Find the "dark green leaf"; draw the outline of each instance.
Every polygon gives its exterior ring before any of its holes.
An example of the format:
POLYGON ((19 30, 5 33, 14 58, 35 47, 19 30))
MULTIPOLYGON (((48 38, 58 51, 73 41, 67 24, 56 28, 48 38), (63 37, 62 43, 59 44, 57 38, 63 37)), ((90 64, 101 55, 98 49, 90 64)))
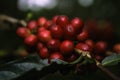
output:
POLYGON ((13 78, 15 77, 13 76, 17 76, 17 74, 13 72, 9 71, 0 71, 0 80, 9 80, 13 78))
POLYGON ((35 76, 37 80, 37 77, 44 77, 42 76, 47 75, 47 73, 53 72, 57 70, 63 66, 63 65, 67 65, 68 63, 64 61, 57 59, 53 59, 51 62, 51 64, 48 64, 48 59, 39 59, 41 58, 37 55, 31 55, 25 58, 20 59, 13 61, 7 63, 3 65, 0 65, 0 80, 9 80, 13 79, 15 80, 19 78, 19 80, 21 79, 22 80, 30 79, 30 78, 35 76), (23 78, 23 76, 26 77, 28 78, 23 78), (34 76, 33 74, 34 72, 34 76))
POLYGON ((33 55, 31 56, 30 56, 26 58, 13 61, 0 66, 0 80, 8 80, 13 79, 19 77, 25 73, 33 69, 37 69, 35 70, 38 71, 43 70, 41 69, 47 66, 49 66, 49 63, 48 65, 47 60, 42 61, 41 59, 38 59, 37 55, 33 55))
POLYGON ((65 64, 63 65, 68 64, 68 62, 58 59, 52 59, 51 62, 54 63, 54 62, 58 64, 65 64))
POLYGON ((37 79, 47 75, 47 74, 52 73, 56 71, 62 70, 63 72, 63 68, 66 69, 68 69, 68 71, 70 70, 72 66, 70 65, 73 65, 81 61, 82 60, 82 56, 79 57, 76 61, 69 63, 65 61, 58 59, 52 59, 49 65, 48 61, 49 63, 48 59, 42 59, 36 54, 32 55, 31 55, 25 58, 20 59, 13 61, 7 63, 3 65, 0 65, 0 80, 12 80, 10 79, 15 80, 29 80, 34 77, 34 79, 37 79))
POLYGON ((105 66, 115 65, 119 63, 117 62, 120 62, 120 54, 114 54, 112 55, 107 57, 102 61, 102 65, 105 66))

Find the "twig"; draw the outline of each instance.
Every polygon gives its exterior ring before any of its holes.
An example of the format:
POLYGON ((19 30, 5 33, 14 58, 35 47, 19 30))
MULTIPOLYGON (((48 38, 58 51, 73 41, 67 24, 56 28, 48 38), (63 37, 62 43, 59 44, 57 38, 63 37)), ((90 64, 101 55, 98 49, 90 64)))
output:
MULTIPOLYGON (((99 61, 95 60, 96 64, 97 67, 105 73, 111 78, 114 80, 120 80, 120 78, 115 75, 102 65, 99 61)), ((78 53, 83 55, 83 57, 86 57, 90 59, 93 59, 89 52, 83 51, 76 49, 75 49, 78 53)))
POLYGON ((96 64, 99 69, 100 69, 110 77, 114 80, 120 80, 120 78, 115 75, 108 70, 107 68, 103 67, 101 63, 97 61, 96 60, 96 64))
POLYGON ((26 26, 28 24, 23 20, 19 20, 15 18, 5 15, 0 15, 0 21, 7 21, 13 24, 17 24, 18 23, 22 25, 22 26, 26 26))

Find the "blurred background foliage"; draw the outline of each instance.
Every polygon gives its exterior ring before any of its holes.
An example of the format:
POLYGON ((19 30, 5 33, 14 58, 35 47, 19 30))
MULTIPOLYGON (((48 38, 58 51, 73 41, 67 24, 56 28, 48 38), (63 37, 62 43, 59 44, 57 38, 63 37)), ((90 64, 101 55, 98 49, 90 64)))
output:
POLYGON ((120 1, 118 0, 14 0, 10 1, 6 0, 1 0, 0 3, 0 12, 1 14, 5 14, 16 17, 16 18, 20 18, 21 19, 25 18, 26 14, 28 11, 32 11, 33 12, 35 16, 33 17, 47 16, 45 17, 50 18, 54 16, 54 15, 63 14, 70 16, 68 17, 73 17, 77 16, 83 18, 85 20, 89 18, 103 19, 107 19, 113 21, 113 22, 117 22, 120 20, 118 20, 120 16, 119 17, 120 11, 119 12, 120 5, 119 7, 120 1))
MULTIPOLYGON (((27 17, 28 13, 32 13, 32 19, 36 19, 39 17, 44 16, 49 19, 56 15, 67 15, 69 18, 78 17, 82 18, 85 21, 89 19, 93 19, 98 20, 105 21, 105 20, 110 22, 113 26, 112 26, 116 35, 120 36, 120 21, 119 23, 120 15, 120 0, 10 0, 0 0, 0 14, 4 14, 9 16, 14 17, 18 19, 26 19, 26 15, 27 17)), ((6 51, 7 51, 10 53, 14 52, 17 48, 23 45, 23 41, 17 36, 15 31, 16 29, 15 25, 8 23, 10 24, 6 24, 2 25, 0 22, 0 51, 1 55, 7 52, 6 51), (4 49, 5 51, 3 51, 4 49)), ((110 36, 109 34, 108 36, 110 36)))

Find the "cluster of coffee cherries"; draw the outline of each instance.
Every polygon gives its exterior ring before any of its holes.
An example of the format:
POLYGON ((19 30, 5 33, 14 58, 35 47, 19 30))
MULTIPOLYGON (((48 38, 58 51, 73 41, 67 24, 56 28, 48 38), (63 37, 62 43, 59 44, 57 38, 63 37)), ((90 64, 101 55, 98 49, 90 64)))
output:
POLYGON ((33 52, 37 52, 39 54, 40 58, 45 59, 50 59, 48 60, 55 59, 60 59, 69 62, 71 62, 77 59, 79 56, 75 50, 75 48, 83 51, 87 51, 95 54, 93 54, 96 59, 100 61, 103 59, 101 53, 105 52, 107 46, 106 42, 102 41, 94 42, 91 38, 90 40, 88 36, 88 32, 85 27, 84 29, 84 24, 83 20, 77 17, 74 18, 70 20, 67 16, 63 15, 56 15, 58 16, 54 16, 51 20, 46 19, 45 17, 41 17, 36 20, 32 20, 28 22, 27 26, 23 27, 19 27, 17 30, 17 35, 23 38, 24 42, 24 43, 27 47, 28 51, 31 50, 33 50, 33 52))

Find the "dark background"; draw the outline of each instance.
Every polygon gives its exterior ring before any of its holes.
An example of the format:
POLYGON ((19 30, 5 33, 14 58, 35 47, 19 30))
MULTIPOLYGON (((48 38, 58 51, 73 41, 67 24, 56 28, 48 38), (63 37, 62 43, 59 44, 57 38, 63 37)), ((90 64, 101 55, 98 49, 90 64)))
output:
MULTIPOLYGON (((50 10, 44 9, 40 11, 36 12, 35 11, 35 15, 39 16, 43 16, 50 17, 50 18, 55 15, 58 14, 64 14, 70 16, 68 17, 73 17, 78 16, 84 19, 87 19, 91 17, 99 19, 106 19, 111 20, 117 23, 120 16, 120 10, 119 12, 120 5, 120 1, 118 0, 94 0, 94 2, 91 6, 87 7, 81 7, 83 6, 79 5, 78 0, 61 0, 60 2, 59 0, 58 6, 57 6, 54 8, 50 10), (72 2, 73 4, 71 9, 72 10, 68 12, 68 10, 63 8, 64 9, 60 9, 63 11, 60 11, 59 6, 59 4, 63 4, 65 2, 63 1, 72 2)), ((27 15, 25 14, 29 11, 24 11, 24 12, 19 10, 17 4, 17 0, 11 0, 13 1, 5 0, 1 0, 0 3, 0 12, 1 14, 5 14, 11 16, 22 19, 27 15)), ((70 3, 66 3, 67 6, 70 3)))

